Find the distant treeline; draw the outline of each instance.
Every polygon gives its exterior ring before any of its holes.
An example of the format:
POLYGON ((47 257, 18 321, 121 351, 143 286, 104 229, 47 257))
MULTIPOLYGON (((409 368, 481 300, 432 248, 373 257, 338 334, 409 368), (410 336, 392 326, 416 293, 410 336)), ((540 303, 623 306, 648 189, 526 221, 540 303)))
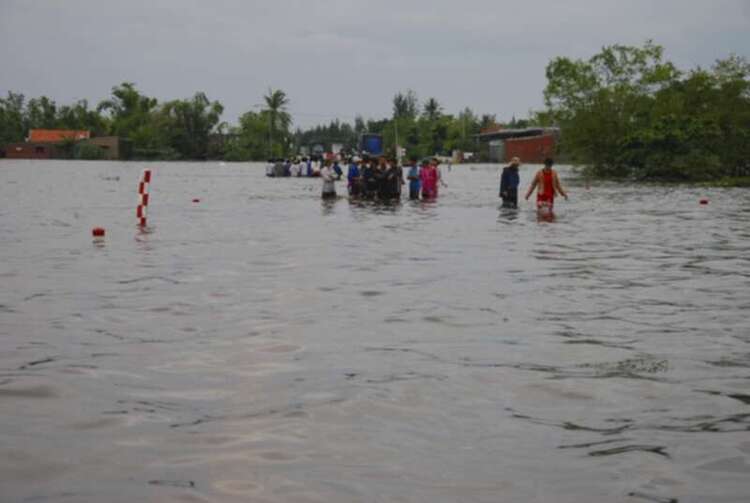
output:
MULTIPOLYGON (((320 125, 306 131, 296 130, 294 137, 296 143, 306 145, 318 143, 324 144, 339 143, 348 148, 356 148, 361 133, 375 133, 383 136, 385 150, 393 156, 396 144, 406 149, 407 154, 422 157, 434 155, 450 155, 455 150, 466 152, 478 152, 480 148, 477 135, 485 128, 496 126, 498 121, 495 114, 476 115, 469 107, 465 108, 456 115, 445 113, 443 107, 436 98, 432 97, 421 103, 414 91, 397 92, 392 101, 392 117, 379 120, 365 120, 361 117, 356 117, 353 124, 337 121, 333 121, 326 125, 320 125)), ((512 119, 505 123, 505 127, 526 127, 530 121, 512 119)))
POLYGON ((560 125, 562 133, 561 148, 568 158, 589 167, 590 172, 599 177, 697 181, 750 175, 750 66, 746 59, 734 56, 717 61, 711 69, 698 68, 685 72, 678 70, 671 62, 663 60, 663 49, 649 41, 643 47, 609 46, 588 60, 554 59, 547 67, 546 106, 543 121, 560 125))
MULTIPOLYGON (((507 121, 506 127, 557 126, 561 128, 560 154, 567 159, 587 167, 594 176, 698 181, 750 175, 750 63, 735 55, 719 61, 710 69, 679 70, 670 62, 663 59, 663 48, 648 42, 641 47, 609 46, 588 60, 573 60, 563 57, 553 59, 546 68, 545 110, 531 113, 529 119, 507 121)), ((307 129, 292 129, 293 119, 288 110, 289 99, 284 91, 269 89, 261 104, 243 114, 235 127, 221 121, 223 106, 199 91, 192 98, 161 102, 140 93, 131 82, 114 87, 110 98, 91 108, 85 99, 63 107, 46 97, 30 99, 12 92, 0 100, 0 148, 7 143, 23 141, 30 128, 88 129, 95 135, 116 135, 130 140, 135 158, 164 159, 225 159, 233 162, 295 156, 303 146, 340 144, 354 150, 362 132, 382 134, 386 150, 393 152, 396 142, 414 155, 450 154, 454 150, 480 152, 477 136, 481 129, 496 125, 496 115, 478 115, 468 108, 455 115, 447 114, 435 97, 421 102, 413 91, 397 92, 393 98, 391 117, 378 120, 366 120, 359 115, 352 123, 337 121, 307 129)))
MULTIPOLYGON (((353 124, 336 120, 307 129, 292 130, 292 118, 288 110, 289 99, 284 91, 270 89, 263 98, 263 102, 241 116, 238 125, 231 127, 221 120, 223 105, 199 92, 189 99, 160 102, 155 98, 143 95, 134 84, 126 82, 114 87, 110 98, 92 107, 85 99, 70 105, 58 106, 54 100, 44 96, 27 100, 22 94, 11 92, 4 98, 0 98, 0 146, 24 141, 30 129, 53 128, 88 130, 95 136, 114 135, 130 140, 134 157, 139 159, 186 160, 221 159, 231 161, 261 160, 296 155, 301 148, 321 144, 325 149, 336 143, 350 150, 356 149, 361 133, 383 134, 385 148, 393 153, 396 141, 410 153, 419 155, 450 154, 452 150, 474 151, 477 147, 476 135, 482 128, 495 125, 495 115, 476 116, 468 107, 456 116, 444 113, 441 104, 433 97, 420 104, 414 91, 398 92, 393 99, 393 116, 389 119, 367 120, 357 116, 353 124)), ((528 121, 514 119, 507 124, 513 127, 524 127, 528 121)))
POLYGON ((44 96, 27 100, 22 94, 9 92, 6 98, 0 98, 0 147, 9 143, 24 141, 30 129, 65 129, 88 130, 95 136, 113 135, 128 139, 132 142, 134 155, 139 158, 164 159, 206 159, 212 155, 210 138, 213 133, 221 131, 227 125, 219 123, 224 107, 218 102, 209 100, 204 93, 196 93, 191 99, 167 101, 160 103, 154 98, 142 95, 132 83, 124 83, 113 88, 111 98, 101 102, 93 109, 85 99, 70 105, 58 106, 54 101, 44 96))

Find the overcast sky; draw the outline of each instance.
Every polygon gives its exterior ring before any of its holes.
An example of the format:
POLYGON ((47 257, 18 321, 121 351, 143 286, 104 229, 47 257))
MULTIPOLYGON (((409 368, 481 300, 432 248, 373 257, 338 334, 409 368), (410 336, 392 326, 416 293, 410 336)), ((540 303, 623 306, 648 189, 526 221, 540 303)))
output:
POLYGON ((545 65, 555 56, 590 57, 606 44, 641 44, 649 38, 666 48, 666 56, 681 67, 707 66, 733 52, 750 58, 750 0, 542 0, 509 2, 504 0, 386 0, 374 1, 362 0, 0 0, 0 94, 13 89, 29 97, 47 95, 62 104, 84 97, 94 104, 108 96, 112 86, 124 81, 133 81, 142 92, 160 99, 186 98, 201 90, 225 105, 224 120, 234 123, 239 115, 259 103, 269 87, 283 89, 289 96, 295 125, 306 126, 338 117, 350 121, 356 113, 376 119, 390 115, 393 94, 411 87, 421 100, 435 96, 450 114, 468 106, 478 113, 494 113, 502 120, 525 116, 529 109, 541 107, 545 65))

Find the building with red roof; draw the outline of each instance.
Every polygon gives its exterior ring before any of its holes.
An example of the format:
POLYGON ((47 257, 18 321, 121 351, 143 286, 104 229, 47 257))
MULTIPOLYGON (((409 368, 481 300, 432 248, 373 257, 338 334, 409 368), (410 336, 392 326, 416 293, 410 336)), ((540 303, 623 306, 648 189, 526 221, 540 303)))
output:
POLYGON ((27 141, 30 143, 59 143, 68 140, 78 141, 90 138, 90 132, 85 130, 46 129, 31 129, 29 132, 29 137, 27 141))

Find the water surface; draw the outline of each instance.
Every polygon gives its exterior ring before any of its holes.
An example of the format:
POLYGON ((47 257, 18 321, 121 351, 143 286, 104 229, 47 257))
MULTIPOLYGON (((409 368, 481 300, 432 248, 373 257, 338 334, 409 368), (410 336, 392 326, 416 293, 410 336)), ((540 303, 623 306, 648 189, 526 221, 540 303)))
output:
MULTIPOLYGON (((498 166, 456 166, 444 175, 449 186, 435 203, 408 202, 391 206, 319 200, 320 180, 264 178, 261 164, 5 161, 0 162, 0 487, 1 501, 58 502, 206 501, 301 502, 740 502, 750 493, 750 192, 744 190, 578 183, 566 168, 560 169, 572 200, 558 203, 556 222, 538 222, 530 202, 517 212, 498 208, 498 166), (136 184, 144 167, 153 169, 148 232, 135 227, 136 184), (93 226, 106 227, 104 242, 92 243, 93 226)), ((522 185, 527 185, 534 167, 522 167, 522 185)))

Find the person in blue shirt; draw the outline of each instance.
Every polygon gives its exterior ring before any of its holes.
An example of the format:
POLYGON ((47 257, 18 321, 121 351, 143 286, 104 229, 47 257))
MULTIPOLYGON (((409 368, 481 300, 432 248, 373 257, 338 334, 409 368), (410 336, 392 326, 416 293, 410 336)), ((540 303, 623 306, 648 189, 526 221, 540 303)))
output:
POLYGON ((518 208, 518 187, 520 183, 519 171, 520 159, 515 157, 511 160, 511 164, 503 169, 501 179, 499 195, 502 199, 502 207, 507 208, 518 208))
POLYGON ((340 166, 338 159, 335 159, 333 165, 333 170, 335 174, 337 180, 341 180, 343 173, 342 169, 340 166))
POLYGON ((352 197, 358 197, 361 193, 361 178, 360 171, 358 165, 359 159, 355 157, 351 159, 348 169, 347 175, 349 195, 352 197))
POLYGON ((421 185, 419 173, 418 160, 416 156, 411 156, 409 160, 408 170, 407 174, 407 178, 409 181, 409 199, 419 199, 419 194, 421 189, 421 185))

